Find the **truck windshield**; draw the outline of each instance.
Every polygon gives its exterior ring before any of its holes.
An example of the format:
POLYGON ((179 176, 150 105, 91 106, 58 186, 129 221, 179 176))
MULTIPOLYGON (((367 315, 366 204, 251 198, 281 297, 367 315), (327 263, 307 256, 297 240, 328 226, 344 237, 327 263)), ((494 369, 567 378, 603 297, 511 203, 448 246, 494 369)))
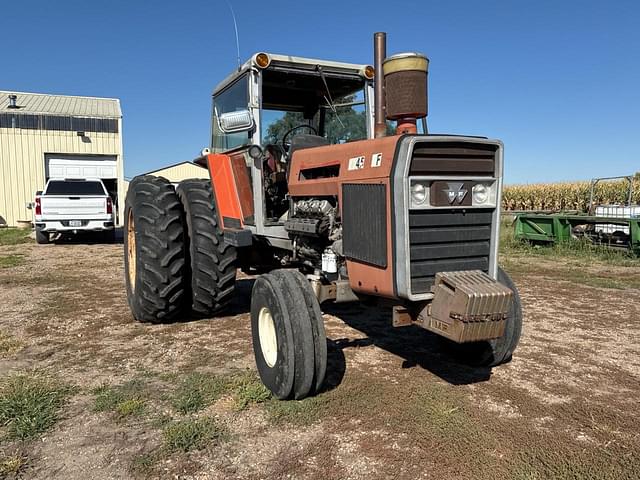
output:
POLYGON ((64 180, 56 181, 50 181, 48 186, 44 194, 47 195, 93 195, 104 196, 106 194, 101 182, 95 181, 72 181, 64 180))

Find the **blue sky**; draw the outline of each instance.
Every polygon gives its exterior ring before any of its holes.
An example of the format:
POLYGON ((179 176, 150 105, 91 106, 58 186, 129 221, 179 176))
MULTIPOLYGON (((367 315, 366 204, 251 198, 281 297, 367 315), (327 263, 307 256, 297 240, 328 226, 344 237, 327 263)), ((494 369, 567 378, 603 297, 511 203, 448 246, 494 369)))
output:
MULTIPOLYGON (((372 63, 372 33, 379 30, 388 32, 388 54, 414 49, 426 53, 431 60, 429 77, 430 105, 429 125, 432 132, 483 135, 502 139, 505 144, 507 183, 569 180, 640 172, 640 1, 404 1, 398 8, 394 2, 311 1, 231 1, 237 14, 242 59, 259 50, 361 63, 372 63)), ((124 115, 124 145, 127 176, 195 157, 209 142, 210 94, 213 86, 235 67, 236 53, 232 19, 225 1, 152 1, 117 0, 105 2, 4 0, 1 9, 3 47, 0 68, 0 89, 121 98, 124 115)))

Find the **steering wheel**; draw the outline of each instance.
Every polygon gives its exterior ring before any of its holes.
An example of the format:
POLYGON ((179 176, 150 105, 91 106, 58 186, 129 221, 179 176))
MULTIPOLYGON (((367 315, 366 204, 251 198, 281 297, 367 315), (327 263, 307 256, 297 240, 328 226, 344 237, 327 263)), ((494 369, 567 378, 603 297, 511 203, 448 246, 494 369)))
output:
POLYGON ((299 129, 306 128, 313 132, 314 135, 318 135, 318 132, 316 128, 310 125, 306 124, 301 124, 296 126, 295 126, 287 131, 284 135, 282 139, 281 144, 285 151, 288 151, 288 148, 286 140, 293 132, 298 130, 299 129))

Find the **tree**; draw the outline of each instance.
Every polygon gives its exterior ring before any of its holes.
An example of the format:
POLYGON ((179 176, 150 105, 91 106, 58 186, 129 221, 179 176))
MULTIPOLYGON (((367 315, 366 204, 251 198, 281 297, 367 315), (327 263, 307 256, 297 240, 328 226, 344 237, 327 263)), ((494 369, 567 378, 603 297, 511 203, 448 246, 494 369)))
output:
MULTIPOLYGON (((359 112, 355 110, 353 106, 338 106, 335 113, 330 108, 326 108, 325 125, 325 137, 333 144, 366 138, 366 114, 364 109, 359 112)), ((269 143, 280 143, 287 131, 296 126, 309 123, 304 118, 302 112, 288 112, 281 118, 268 126, 266 140, 269 143)), ((334 104, 349 103, 355 101, 355 95, 351 95, 334 100, 334 104)), ((312 124, 316 127, 318 114, 317 113, 312 124)))

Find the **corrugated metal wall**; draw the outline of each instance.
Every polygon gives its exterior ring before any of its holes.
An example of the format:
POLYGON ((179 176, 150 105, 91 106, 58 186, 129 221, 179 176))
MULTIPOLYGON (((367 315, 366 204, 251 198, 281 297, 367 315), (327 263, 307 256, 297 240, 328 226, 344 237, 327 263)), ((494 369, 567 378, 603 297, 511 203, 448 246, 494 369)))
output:
POLYGON ((45 178, 45 154, 77 154, 116 155, 118 162, 118 179, 119 201, 121 212, 124 202, 125 188, 124 184, 122 158, 122 143, 120 134, 87 132, 88 141, 78 136, 75 132, 21 129, 17 128, 0 128, 0 215, 9 226, 15 225, 18 220, 32 220, 32 211, 25 207, 26 202, 32 202, 36 191, 44 188, 45 178))

